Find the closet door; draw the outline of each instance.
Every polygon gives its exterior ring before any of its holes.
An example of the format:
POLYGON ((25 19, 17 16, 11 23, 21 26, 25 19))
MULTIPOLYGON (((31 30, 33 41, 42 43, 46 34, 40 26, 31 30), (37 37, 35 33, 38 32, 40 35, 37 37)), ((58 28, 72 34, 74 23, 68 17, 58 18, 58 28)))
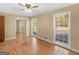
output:
POLYGON ((4 16, 0 16, 0 42, 3 42, 4 40, 4 16))

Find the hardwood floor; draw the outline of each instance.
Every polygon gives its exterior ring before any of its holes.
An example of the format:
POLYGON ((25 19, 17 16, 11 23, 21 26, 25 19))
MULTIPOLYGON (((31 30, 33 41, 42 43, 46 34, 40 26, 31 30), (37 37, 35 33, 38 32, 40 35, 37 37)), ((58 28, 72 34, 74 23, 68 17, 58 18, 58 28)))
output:
POLYGON ((31 37, 24 37, 22 34, 18 33, 17 32, 17 36, 16 39, 12 40, 8 40, 2 43, 0 43, 0 51, 10 52, 8 53, 11 55, 77 55, 77 53, 73 52, 68 50, 55 45, 48 43, 38 39, 31 37))

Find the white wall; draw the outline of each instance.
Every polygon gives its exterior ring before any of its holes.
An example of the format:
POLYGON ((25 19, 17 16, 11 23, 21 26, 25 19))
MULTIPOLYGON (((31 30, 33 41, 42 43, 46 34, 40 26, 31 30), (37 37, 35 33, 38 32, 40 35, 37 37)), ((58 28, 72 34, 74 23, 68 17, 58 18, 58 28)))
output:
POLYGON ((7 14, 3 14, 1 15, 5 16, 5 40, 14 39, 16 38, 15 27, 15 17, 16 16, 7 14))
POLYGON ((26 36, 30 36, 30 21, 29 18, 26 22, 26 36))

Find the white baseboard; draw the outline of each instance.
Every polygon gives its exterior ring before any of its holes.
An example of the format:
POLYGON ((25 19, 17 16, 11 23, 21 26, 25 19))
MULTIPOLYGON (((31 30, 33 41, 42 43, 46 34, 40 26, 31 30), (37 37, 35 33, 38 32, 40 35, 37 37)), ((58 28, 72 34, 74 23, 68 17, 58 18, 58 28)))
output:
POLYGON ((35 37, 38 38, 47 42, 52 43, 54 43, 48 40, 44 39, 43 39, 40 37, 35 37))
POLYGON ((79 53, 79 50, 74 49, 70 48, 67 49, 71 49, 69 50, 79 53))
POLYGON ((16 37, 11 37, 4 40, 9 40, 16 39, 16 37))
MULTIPOLYGON (((64 47, 65 48, 71 50, 71 51, 79 53, 79 50, 78 50, 71 48, 64 47)), ((38 38, 41 40, 43 40, 52 44, 55 44, 55 43, 52 42, 48 40, 43 39, 40 37, 35 37, 38 38)), ((60 46, 61 45, 59 45, 57 43, 56 45, 60 46)), ((62 47, 64 46, 61 46, 62 47)))

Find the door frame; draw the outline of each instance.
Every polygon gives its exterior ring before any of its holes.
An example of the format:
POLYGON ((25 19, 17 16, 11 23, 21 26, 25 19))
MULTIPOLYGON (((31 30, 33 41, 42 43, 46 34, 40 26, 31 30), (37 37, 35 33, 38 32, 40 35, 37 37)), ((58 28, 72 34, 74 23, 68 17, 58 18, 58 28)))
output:
MULTIPOLYGON (((26 27, 28 26, 29 28, 28 30, 28 28, 26 28, 26 35, 26 36, 30 36, 30 27, 30 22, 28 18, 23 18, 17 17, 19 18, 15 18, 15 32, 16 34, 16 21, 19 20, 25 20, 26 21, 26 27), (29 30, 29 34, 27 32, 29 30), (29 26, 28 24, 27 26, 28 23, 29 21, 29 26)), ((15 36, 16 36, 17 35, 15 35, 15 36)))
MULTIPOLYGON (((26 20, 17 20, 15 21, 21 21, 19 23, 19 27, 21 24, 21 22, 24 22, 25 23, 24 27, 25 26, 24 30, 25 28, 25 32, 21 32, 25 34, 26 34, 26 20)), ((22 29, 22 28, 20 27, 19 30, 20 33, 22 29)))
MULTIPOLYGON (((37 36, 32 34, 33 33, 32 30, 32 24, 33 26, 32 21, 34 19, 35 19, 37 24, 37 17, 36 19, 35 17, 31 19, 31 32, 31 36, 35 37, 37 36)), ((37 28, 36 27, 36 29, 37 29, 37 28)), ((37 30, 36 31, 37 33, 37 30)))
POLYGON ((71 48, 71 11, 66 11, 66 12, 54 14, 53 17, 53 35, 54 35, 53 37, 53 41, 56 45, 58 43, 58 45, 62 46, 66 48, 71 48), (68 40, 69 44, 68 42, 69 45, 68 46, 64 45, 63 45, 59 43, 55 41, 56 37, 54 36, 56 35, 55 26, 56 24, 55 19, 56 21, 55 17, 58 16, 64 15, 67 14, 69 15, 69 26, 68 29, 69 27, 68 32, 69 37, 68 35, 68 40))

